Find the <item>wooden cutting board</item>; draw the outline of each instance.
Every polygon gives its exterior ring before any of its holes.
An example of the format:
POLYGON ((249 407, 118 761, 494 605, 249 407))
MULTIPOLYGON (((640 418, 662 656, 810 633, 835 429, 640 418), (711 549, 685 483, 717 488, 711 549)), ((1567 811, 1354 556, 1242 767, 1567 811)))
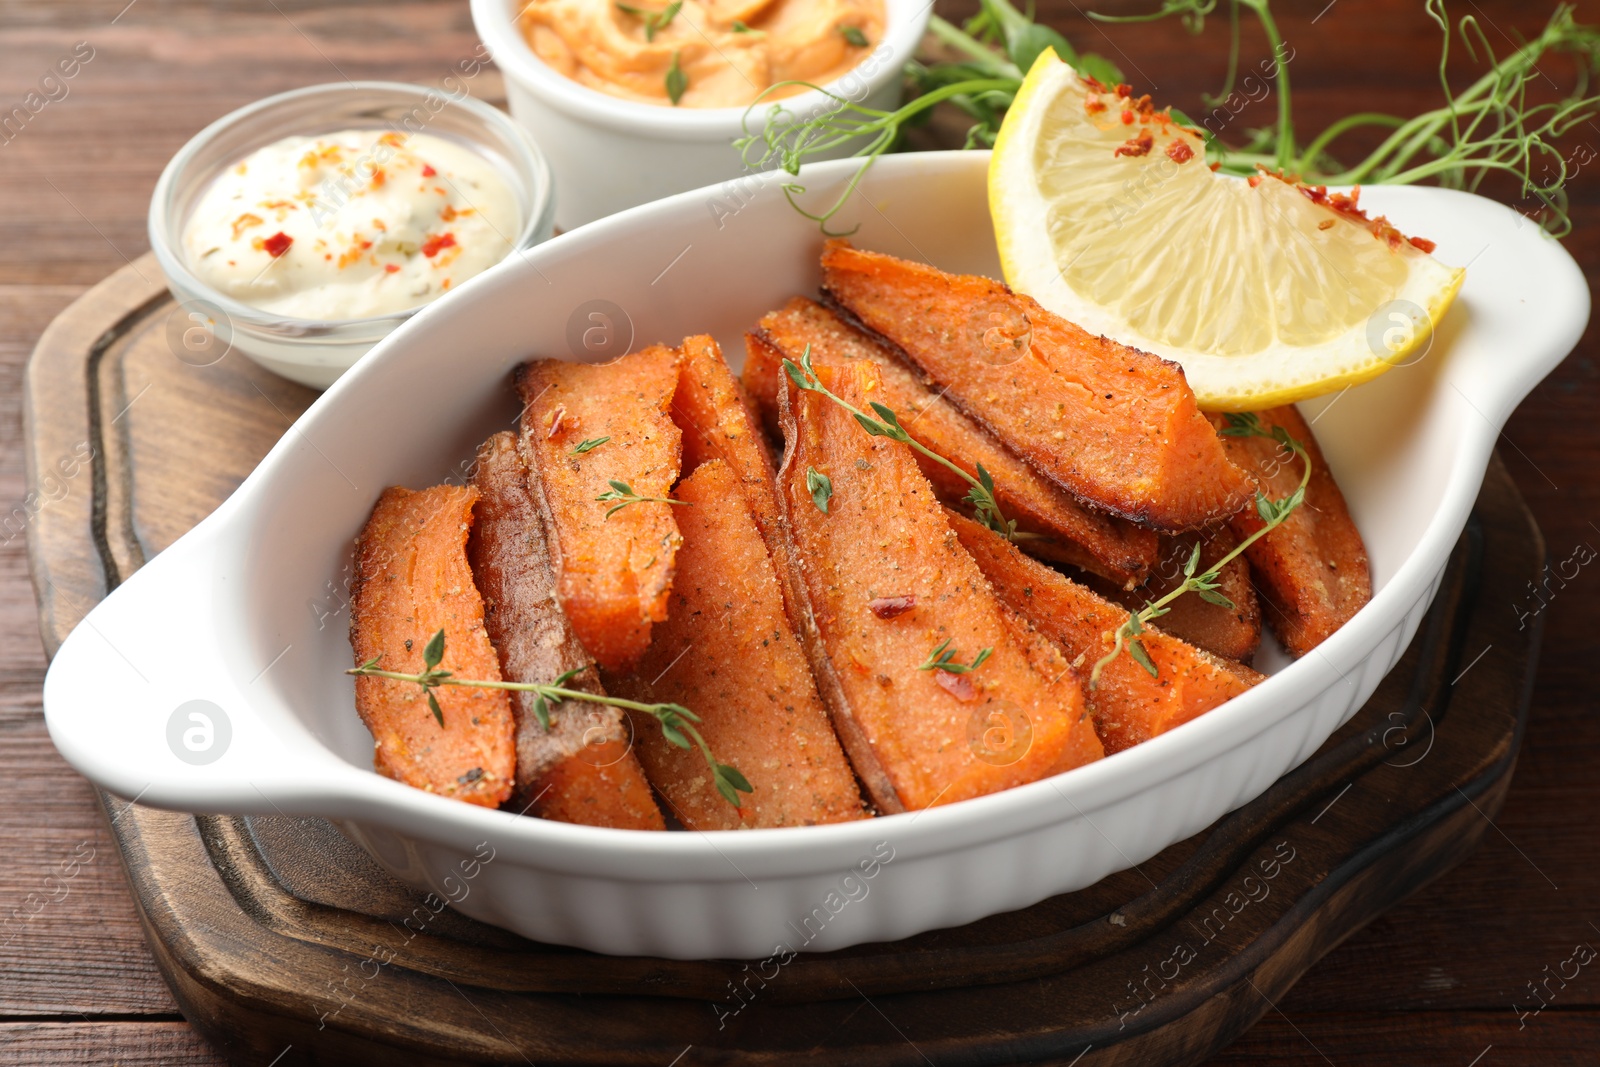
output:
MULTIPOLYGON (((1366 707, 1314 756, 1255 801, 1135 869, 1024 910, 898 942, 799 957, 773 975, 741 961, 684 962, 609 957, 534 943, 454 914, 390 878, 324 820, 177 815, 102 795, 152 949, 186 1016, 238 1064, 696 1064, 713 1063, 1178 1065, 1199 1063, 1243 1032, 1328 950, 1383 910, 1461 861, 1502 805, 1517 754, 1538 643, 1539 620, 1521 630, 1509 605, 1544 566, 1543 540, 1497 458, 1434 606, 1411 648, 1366 707)), ((116 273, 65 311, 41 338, 27 369, 28 543, 46 648, 52 651, 97 600, 224 500, 316 395, 199 343, 148 255, 116 273)), ((342 612, 337 589, 311 610, 342 612)))

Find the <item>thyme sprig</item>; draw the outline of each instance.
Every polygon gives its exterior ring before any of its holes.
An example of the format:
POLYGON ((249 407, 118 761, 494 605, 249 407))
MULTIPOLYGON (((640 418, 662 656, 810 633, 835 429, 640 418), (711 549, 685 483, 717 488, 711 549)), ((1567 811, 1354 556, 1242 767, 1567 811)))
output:
POLYGON ((568 671, 549 684, 463 679, 440 667, 445 649, 445 630, 439 629, 424 647, 424 671, 412 674, 378 669, 381 655, 345 672, 349 675, 384 678, 422 686, 430 709, 442 729, 444 721, 434 690, 444 685, 536 693, 535 713, 544 729, 550 730, 549 703, 570 700, 584 701, 640 712, 656 719, 666 740, 678 748, 698 747, 710 769, 718 792, 735 807, 742 806, 737 793, 753 793, 753 788, 738 768, 717 761, 708 744, 695 726, 701 719, 686 707, 673 703, 648 704, 569 688, 565 684, 586 667, 568 671))
POLYGON ((784 369, 795 385, 803 391, 819 393, 850 413, 870 436, 882 436, 907 445, 959 475, 970 487, 964 501, 973 508, 975 521, 1011 540, 1020 540, 1031 536, 1017 531, 1015 521, 1006 519, 998 504, 993 478, 981 463, 977 464, 975 476, 915 439, 903 427, 896 412, 883 403, 873 402, 869 405, 877 417, 868 415, 827 388, 816 375, 812 360, 811 347, 807 345, 798 364, 787 358, 783 360, 784 369))
POLYGON ((609 480, 610 490, 597 496, 596 502, 618 501, 613 506, 607 509, 605 515, 607 519, 630 504, 645 502, 655 502, 683 506, 693 506, 691 502, 662 497, 643 496, 635 493, 628 483, 614 479, 609 480))
POLYGON ((1092 666, 1088 685, 1091 690, 1095 689, 1102 673, 1124 650, 1154 678, 1160 673, 1141 641, 1147 623, 1170 612, 1170 604, 1191 591, 1205 601, 1230 609, 1236 606, 1219 591, 1220 572, 1258 540, 1277 527, 1303 504, 1312 469, 1312 462, 1304 446, 1280 426, 1267 428, 1255 413, 1230 413, 1227 417, 1228 425, 1219 432, 1224 436, 1269 438, 1300 459, 1304 468, 1298 487, 1286 497, 1274 501, 1258 489, 1254 502, 1257 514, 1264 524, 1208 569, 1198 574, 1202 545, 1197 542, 1185 565, 1183 582, 1165 595, 1135 612, 1115 631, 1113 647, 1092 666))
MULTIPOLYGON (((1567 159, 1555 143, 1576 127, 1600 119, 1600 94, 1591 90, 1590 76, 1600 71, 1600 28, 1576 22, 1571 4, 1560 4, 1539 34, 1498 56, 1477 15, 1452 21, 1444 0, 1424 0, 1424 10, 1442 34, 1438 71, 1444 104, 1411 117, 1375 112, 1346 115, 1301 147, 1294 121, 1286 45, 1267 0, 1227 0, 1231 26, 1228 68, 1221 94, 1205 98, 1209 109, 1230 98, 1240 66, 1239 13, 1248 12, 1261 26, 1272 56, 1261 68, 1277 95, 1275 121, 1268 127, 1249 131, 1242 144, 1228 146, 1206 122, 1196 123, 1174 108, 1173 117, 1206 133, 1207 159, 1225 173, 1248 177, 1264 166, 1312 184, 1409 184, 1426 181, 1474 192, 1492 174, 1508 174, 1520 184, 1520 197, 1537 202, 1541 225, 1557 237, 1571 231, 1565 187, 1583 163, 1567 159), (1540 81, 1552 84, 1542 65, 1550 55, 1571 56, 1577 79, 1558 101, 1534 102, 1530 89, 1540 81), (1353 166, 1341 163, 1332 152, 1348 133, 1364 129, 1390 130, 1382 144, 1353 166), (1484 69, 1475 82, 1457 94, 1448 77, 1454 42, 1484 69)), ((1060 34, 1035 22, 1007 0, 980 0, 980 12, 959 27, 934 15, 928 24, 931 36, 958 59, 908 64, 909 99, 894 111, 866 108, 835 95, 833 106, 803 119, 772 103, 761 133, 750 133, 749 116, 765 103, 766 92, 746 112, 745 134, 734 142, 750 168, 778 167, 797 176, 805 160, 851 145, 862 164, 837 198, 814 213, 797 202, 806 187, 793 181, 782 187, 791 204, 831 234, 829 227, 877 156, 903 145, 905 130, 927 120, 933 108, 948 103, 972 117, 965 147, 990 147, 1030 65, 1048 47, 1081 73, 1109 85, 1122 81, 1121 72, 1102 56, 1076 52, 1060 34)), ((1199 34, 1220 0, 1163 0, 1158 10, 1139 15, 1091 17, 1111 23, 1179 17, 1190 31, 1199 34)))
POLYGON ((953 639, 946 639, 932 650, 922 664, 916 668, 920 671, 928 671, 937 670, 956 675, 967 673, 977 670, 993 653, 993 647, 985 647, 978 652, 971 663, 964 664, 956 660, 956 651, 950 647, 953 639))

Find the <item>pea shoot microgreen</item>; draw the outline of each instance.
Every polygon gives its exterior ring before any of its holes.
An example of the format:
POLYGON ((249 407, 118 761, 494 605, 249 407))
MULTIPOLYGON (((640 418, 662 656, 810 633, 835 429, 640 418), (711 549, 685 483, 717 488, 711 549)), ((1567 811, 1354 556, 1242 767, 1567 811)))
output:
POLYGON ((855 26, 846 25, 840 27, 839 31, 846 41, 851 47, 862 48, 868 47, 870 43, 861 29, 855 26))
POLYGON ((651 11, 621 2, 615 4, 618 10, 642 20, 647 42, 653 42, 655 35, 671 23, 681 10, 683 0, 676 0, 660 11, 651 11))
MULTIPOLYGON (((1239 14, 1247 11, 1259 23, 1272 57, 1261 64, 1276 96, 1276 121, 1230 147, 1210 128, 1173 109, 1173 118, 1206 134, 1208 160, 1224 173, 1250 177, 1265 167, 1312 184, 1409 184, 1431 180, 1448 187, 1475 190, 1491 174, 1509 174, 1538 209, 1539 223, 1558 238, 1571 231, 1565 186, 1582 165, 1565 157, 1555 141, 1600 116, 1600 98, 1587 75, 1600 67, 1600 28, 1576 21, 1571 4, 1559 5, 1541 32, 1498 56, 1477 14, 1452 21, 1444 0, 1424 0, 1423 10, 1442 35, 1438 72, 1444 104, 1410 117, 1369 111, 1340 118, 1302 146, 1294 122, 1287 60, 1293 56, 1276 24, 1269 0, 1228 0, 1231 30, 1227 73, 1220 93, 1203 99, 1210 109, 1236 97, 1234 86, 1240 67, 1239 14), (1483 69, 1477 80, 1459 92, 1451 88, 1450 51, 1456 41, 1483 69), (1346 166, 1332 152, 1350 134, 1383 133, 1384 139, 1359 162, 1346 166), (1566 55, 1577 74, 1569 87, 1559 87, 1546 71, 1550 56, 1566 55)), ((839 196, 814 213, 796 201, 806 187, 793 181, 782 187, 791 204, 826 231, 876 157, 904 146, 904 133, 941 104, 950 104, 972 118, 965 147, 991 147, 1031 64, 1048 47, 1081 74, 1111 86, 1124 80, 1118 68, 1103 56, 1078 52, 1059 33, 1034 21, 1007 0, 979 0, 979 13, 959 26, 932 15, 927 30, 948 57, 909 65, 910 99, 894 111, 865 107, 835 95, 833 106, 809 117, 796 116, 766 98, 800 83, 786 82, 768 88, 747 111, 744 135, 734 142, 749 167, 762 170, 774 165, 797 176, 803 162, 849 148, 863 163, 839 196), (751 133, 748 118, 763 106, 769 114, 760 131, 751 133)), ((1101 21, 1152 21, 1175 16, 1196 35, 1220 0, 1162 0, 1158 10, 1141 15, 1090 15, 1101 21)))
POLYGON ((413 674, 378 669, 379 657, 375 657, 360 666, 345 671, 349 675, 382 678, 419 685, 425 693, 429 707, 440 726, 444 726, 443 715, 433 690, 443 686, 454 686, 536 693, 535 713, 542 727, 550 730, 549 704, 570 700, 600 704, 638 712, 656 718, 666 741, 680 748, 698 747, 710 769, 718 792, 735 807, 740 807, 739 793, 753 793, 753 788, 738 768, 717 761, 709 745, 694 725, 701 719, 687 708, 675 703, 648 704, 570 688, 565 684, 586 668, 580 668, 566 672, 550 683, 529 683, 463 679, 440 667, 445 649, 445 630, 439 629, 424 647, 424 671, 413 674))
POLYGON ((1006 519, 998 504, 993 479, 981 463, 976 465, 976 476, 919 442, 904 429, 896 412, 883 403, 873 402, 869 405, 877 417, 869 416, 828 389, 816 375, 809 344, 798 364, 786 358, 783 363, 786 373, 799 389, 820 394, 849 412, 869 435, 886 437, 909 446, 960 476, 971 487, 964 501, 973 507, 976 521, 1010 540, 1019 540, 1028 536, 1017 531, 1015 522, 1006 519))
POLYGON ((1159 677, 1159 671, 1141 641, 1147 624, 1170 611, 1171 603, 1191 591, 1207 602, 1231 609, 1235 606, 1219 589, 1221 570, 1257 541, 1277 527, 1303 504, 1313 465, 1306 449, 1282 427, 1266 427, 1255 413, 1230 413, 1227 417, 1228 425, 1219 432, 1224 436, 1269 438, 1301 460, 1304 469, 1298 487, 1286 497, 1274 501, 1258 490, 1253 504, 1263 525, 1205 571, 1198 573, 1202 546, 1197 542, 1184 567, 1184 581, 1168 593, 1135 612, 1115 631, 1113 647, 1092 666, 1088 685, 1091 690, 1096 688, 1102 673, 1124 650, 1153 677, 1159 677))
POLYGON ((612 515, 633 503, 654 502, 683 506, 694 506, 690 502, 661 497, 644 496, 636 494, 628 483, 614 479, 609 480, 610 490, 597 496, 595 500, 599 502, 618 501, 604 513, 607 519, 612 515))
POLYGON ((816 507, 826 515, 832 495, 832 486, 831 479, 826 475, 819 472, 813 467, 807 467, 806 484, 816 507))
POLYGON ((603 437, 586 439, 571 449, 571 455, 583 455, 603 445, 611 440, 610 436, 601 436, 603 437))
POLYGON ((954 675, 964 674, 977 670, 993 653, 993 647, 985 647, 978 652, 971 663, 964 664, 956 660, 956 651, 950 647, 953 639, 946 639, 932 650, 926 659, 917 669, 921 671, 941 671, 954 675))

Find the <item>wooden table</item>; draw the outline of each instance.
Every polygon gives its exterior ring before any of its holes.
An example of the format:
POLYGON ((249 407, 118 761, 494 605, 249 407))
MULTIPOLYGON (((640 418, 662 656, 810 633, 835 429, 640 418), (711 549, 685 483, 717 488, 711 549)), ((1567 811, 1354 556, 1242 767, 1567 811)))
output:
MULTIPOLYGON (((92 791, 55 754, 42 724, 39 690, 44 671, 19 524, 27 513, 18 402, 23 364, 39 332, 75 295, 146 249, 144 219, 150 189, 167 158, 199 127, 236 106, 272 92, 348 76, 436 83, 477 46, 465 2, 254 0, 224 4, 147 0, 63 4, 37 0, 2 0, 0 15, 0 112, 9 112, 61 58, 93 56, 24 127, 0 140, 0 466, 0 625, 0 1063, 212 1064, 221 1062, 183 1021, 149 959, 92 791)), ((1546 643, 1529 728, 1509 802, 1476 856, 1333 952, 1216 1064, 1459 1065, 1593 1063, 1600 1048, 1600 971, 1591 965, 1563 984, 1551 977, 1579 944, 1600 945, 1600 849, 1592 829, 1600 807, 1600 727, 1587 674, 1600 621, 1600 579, 1587 567, 1548 599, 1546 643), (1528 987, 1548 980, 1545 1011, 1519 1019, 1516 1009, 1537 1006, 1528 987)), ((1436 32, 1417 5, 1386 5, 1377 0, 1318 0, 1278 14, 1294 58, 1297 111, 1306 130, 1363 108, 1419 109, 1435 102, 1436 32)), ((1600 482, 1590 473, 1600 446, 1600 336, 1591 328, 1576 354, 1540 386, 1512 420, 1500 448, 1543 528, 1555 562, 1600 541, 1600 482)), ((1081 47, 1106 51, 1161 99, 1189 108, 1222 78, 1222 20, 1198 43, 1170 26, 1095 28, 1071 0, 1041 0, 1040 8, 1081 47)), ((1577 231, 1566 242, 1592 277, 1600 268, 1600 183, 1583 174, 1573 191, 1577 231)), ((1493 40, 1537 30, 1543 3, 1469 2, 1493 40)), ((489 71, 472 83, 475 96, 499 102, 499 78, 489 71)), ((1579 16, 1600 21, 1600 5, 1590 1, 1579 16)))

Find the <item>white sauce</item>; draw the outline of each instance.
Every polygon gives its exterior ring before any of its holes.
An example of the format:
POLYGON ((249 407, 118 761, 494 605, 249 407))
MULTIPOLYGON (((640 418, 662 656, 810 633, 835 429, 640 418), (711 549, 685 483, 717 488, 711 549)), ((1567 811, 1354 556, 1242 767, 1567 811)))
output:
POLYGON ((349 130, 317 137, 291 136, 254 152, 225 171, 200 198, 186 224, 182 243, 189 267, 201 281, 249 306, 290 317, 323 320, 360 318, 392 313, 425 304, 506 257, 522 225, 516 196, 488 158, 460 144, 434 136, 374 130, 349 130))

